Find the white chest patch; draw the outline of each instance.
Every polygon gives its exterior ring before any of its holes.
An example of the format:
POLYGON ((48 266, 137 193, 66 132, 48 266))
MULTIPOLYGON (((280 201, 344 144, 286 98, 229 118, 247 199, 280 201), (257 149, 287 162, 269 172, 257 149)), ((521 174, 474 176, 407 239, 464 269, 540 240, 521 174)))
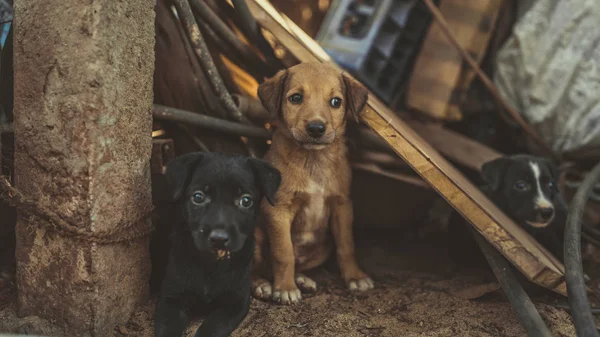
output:
POLYGON ((529 162, 529 166, 531 167, 533 174, 535 182, 536 194, 534 201, 535 206, 538 208, 550 208, 553 206, 549 199, 543 192, 541 186, 541 171, 538 164, 533 162, 529 162))
POLYGON ((323 185, 318 183, 311 179, 308 180, 307 188, 307 192, 311 194, 324 194, 325 189, 323 185))

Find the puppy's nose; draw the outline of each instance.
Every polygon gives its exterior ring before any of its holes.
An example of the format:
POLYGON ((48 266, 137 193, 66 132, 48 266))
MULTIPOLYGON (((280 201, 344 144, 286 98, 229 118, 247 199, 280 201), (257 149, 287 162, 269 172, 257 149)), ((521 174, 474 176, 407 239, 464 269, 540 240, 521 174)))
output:
POLYGON ((539 213, 541 218, 545 221, 550 219, 553 217, 554 213, 554 209, 549 207, 545 207, 547 208, 542 208, 538 210, 539 213))
POLYGON ((326 127, 324 123, 320 121, 312 121, 307 123, 306 130, 309 135, 314 138, 318 138, 324 135, 326 130, 326 127))
POLYGON ((216 229, 211 232, 209 236, 209 239, 212 245, 218 247, 224 248, 225 246, 230 240, 228 233, 225 230, 221 229, 216 229))

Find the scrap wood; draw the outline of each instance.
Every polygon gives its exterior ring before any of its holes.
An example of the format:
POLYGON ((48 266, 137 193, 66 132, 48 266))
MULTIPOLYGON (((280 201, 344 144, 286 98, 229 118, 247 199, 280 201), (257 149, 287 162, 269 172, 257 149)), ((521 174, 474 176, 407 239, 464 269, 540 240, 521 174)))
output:
POLYGON ((435 5, 432 0, 423 0, 431 12, 434 18, 441 27, 445 35, 459 52, 464 59, 476 73, 478 77, 484 85, 490 92, 498 104, 502 106, 521 127, 548 155, 553 155, 553 151, 545 142, 541 137, 523 118, 502 96, 496 87, 493 83, 468 53, 467 51, 463 49, 452 33, 448 26, 448 24, 443 16, 435 5))
MULTIPOLYGON (((368 103, 362 114, 362 120, 381 137, 421 176, 463 216, 498 250, 530 280, 560 294, 566 295, 566 285, 564 281, 564 268, 562 264, 522 229, 506 216, 471 183, 423 139, 401 120, 376 97, 370 93, 368 103)), ((323 49, 290 20, 282 15, 266 0, 249 0, 249 7, 263 28, 271 32, 283 46, 301 62, 332 62, 323 49)))
POLYGON ((457 290, 451 291, 451 295, 463 299, 468 300, 472 300, 480 298, 489 293, 494 292, 502 288, 498 282, 490 282, 488 283, 481 284, 470 286, 457 290))

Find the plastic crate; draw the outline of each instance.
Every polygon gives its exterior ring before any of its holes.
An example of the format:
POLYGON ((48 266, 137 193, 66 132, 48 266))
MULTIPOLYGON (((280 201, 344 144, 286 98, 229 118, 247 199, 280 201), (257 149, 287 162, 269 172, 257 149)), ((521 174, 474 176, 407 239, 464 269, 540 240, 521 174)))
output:
POLYGON ((397 101, 408 81, 412 65, 431 20, 431 15, 421 0, 334 0, 317 35, 316 39, 333 59, 367 86, 386 103, 390 105, 397 101))

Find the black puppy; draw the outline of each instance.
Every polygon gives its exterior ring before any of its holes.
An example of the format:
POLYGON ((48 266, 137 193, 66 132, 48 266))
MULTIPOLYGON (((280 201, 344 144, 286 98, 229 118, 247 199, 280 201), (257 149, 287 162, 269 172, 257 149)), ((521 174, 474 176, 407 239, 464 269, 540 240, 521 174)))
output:
POLYGON ((166 175, 173 198, 172 220, 174 227, 166 272, 155 314, 155 336, 181 337, 193 313, 207 316, 194 336, 201 337, 228 337, 248 313, 251 299, 250 280, 250 265, 254 249, 254 227, 258 216, 261 198, 266 197, 271 204, 281 181, 280 172, 263 161, 242 156, 212 153, 192 153, 181 156, 168 164, 166 175))
MULTIPOLYGON (((517 224, 531 235, 552 254, 562 261, 563 257, 563 245, 564 231, 568 208, 558 189, 556 184, 558 173, 555 167, 548 159, 529 155, 513 155, 499 158, 485 163, 481 169, 483 184, 479 186, 481 191, 501 210, 517 224)), ((449 255, 455 262, 466 260, 479 263, 486 262, 472 236, 472 232, 468 229, 471 225, 457 212, 451 209, 448 218, 449 255)))
POLYGON ((482 177, 488 184, 481 189, 489 198, 514 221, 534 237, 556 257, 562 260, 563 254, 563 241, 566 217, 568 212, 567 205, 560 193, 557 185, 558 173, 556 168, 548 159, 527 155, 513 155, 499 158, 486 163, 482 167, 482 177))

